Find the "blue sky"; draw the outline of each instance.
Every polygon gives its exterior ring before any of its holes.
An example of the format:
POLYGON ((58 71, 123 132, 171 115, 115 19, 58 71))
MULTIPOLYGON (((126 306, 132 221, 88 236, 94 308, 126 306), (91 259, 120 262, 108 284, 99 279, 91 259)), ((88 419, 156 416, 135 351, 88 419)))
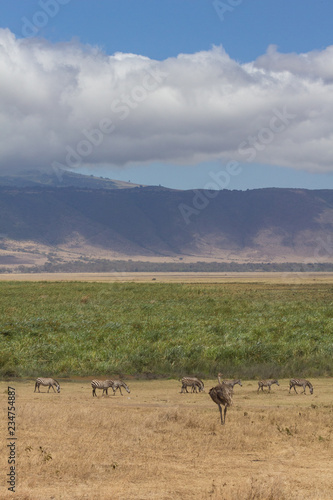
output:
POLYGON ((145 184, 157 184, 180 189, 202 188, 210 186, 216 176, 225 180, 218 186, 233 189, 248 189, 271 186, 282 187, 333 188, 333 154, 331 117, 333 69, 332 34, 333 2, 326 0, 280 0, 228 0, 224 1, 192 0, 137 0, 127 1, 57 0, 23 1, 14 0, 0 6, 0 28, 4 28, 2 42, 5 52, 3 67, 15 68, 5 74, 6 85, 0 95, 4 111, 0 124, 9 135, 0 148, 0 166, 4 168, 63 165, 87 173, 145 184), (131 96, 126 112, 119 109, 126 96, 131 96), (103 120, 109 120, 100 134, 96 133, 103 120), (231 171, 227 164, 236 161, 238 168, 231 171), (153 70, 160 73, 154 80, 148 77, 153 70), (118 113, 118 122, 111 117, 110 104, 114 114, 118 113))

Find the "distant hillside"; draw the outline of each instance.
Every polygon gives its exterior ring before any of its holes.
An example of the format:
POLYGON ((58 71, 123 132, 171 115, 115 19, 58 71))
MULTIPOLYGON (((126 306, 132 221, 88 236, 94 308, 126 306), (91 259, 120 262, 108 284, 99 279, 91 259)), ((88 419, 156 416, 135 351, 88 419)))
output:
POLYGON ((57 171, 49 170, 42 171, 38 170, 25 170, 21 172, 13 173, 0 176, 0 186, 31 187, 37 186, 52 187, 74 187, 96 189, 119 189, 136 187, 140 187, 139 185, 128 182, 113 180, 105 178, 86 175, 58 169, 57 171))
POLYGON ((223 190, 215 193, 202 191, 178 191, 155 187, 148 187, 125 189, 99 189, 68 187, 0 187, 0 266, 30 265, 50 261, 63 261, 94 258, 168 261, 181 258, 184 262, 201 260, 250 263, 255 262, 333 262, 332 238, 333 228, 333 190, 265 189, 242 191, 223 190))

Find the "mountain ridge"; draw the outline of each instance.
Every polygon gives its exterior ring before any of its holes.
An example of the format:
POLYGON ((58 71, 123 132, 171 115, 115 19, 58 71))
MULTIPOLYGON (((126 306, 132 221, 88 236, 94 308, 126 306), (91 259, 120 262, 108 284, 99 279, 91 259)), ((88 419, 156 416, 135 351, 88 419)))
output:
POLYGON ((85 187, 93 189, 125 189, 144 186, 138 184, 90 175, 81 174, 76 172, 59 169, 55 170, 49 169, 42 170, 34 169, 27 169, 13 173, 7 173, 0 176, 0 186, 15 187, 55 187, 59 188, 70 187, 76 187, 81 188, 85 187))
POLYGON ((5 186, 0 184, 0 264, 16 269, 20 265, 49 262, 50 257, 66 262, 80 258, 152 260, 164 262, 178 260, 192 262, 196 260, 234 262, 333 262, 331 237, 333 230, 333 190, 316 190, 277 188, 266 188, 243 191, 172 190, 159 186, 133 186, 129 188, 108 188, 36 185, 32 186, 5 186))

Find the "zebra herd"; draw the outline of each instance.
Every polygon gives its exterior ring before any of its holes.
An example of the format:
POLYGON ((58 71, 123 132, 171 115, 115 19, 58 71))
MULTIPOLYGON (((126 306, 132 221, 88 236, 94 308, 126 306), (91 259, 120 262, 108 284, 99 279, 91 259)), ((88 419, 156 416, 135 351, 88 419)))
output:
MULTIPOLYGON (((120 394, 123 395, 121 388, 123 387, 130 394, 130 390, 127 384, 121 380, 108 380, 102 381, 98 380, 94 380, 91 382, 92 390, 92 395, 97 397, 96 393, 96 389, 100 389, 103 390, 102 395, 108 395, 108 388, 111 387, 113 391, 113 395, 115 395, 116 391, 119 390, 120 394)), ((34 393, 37 388, 40 393, 40 385, 48 387, 48 393, 52 386, 53 391, 60 393, 60 385, 55 379, 51 378, 44 378, 40 377, 36 379, 34 393)))
MULTIPOLYGON (((209 390, 209 394, 211 398, 218 406, 220 414, 221 424, 225 424, 227 409, 229 407, 233 404, 233 398, 234 386, 238 384, 242 387, 241 379, 227 380, 222 380, 222 374, 218 373, 218 385, 209 390), (222 414, 222 406, 224 406, 224 411, 222 414)), ((204 391, 204 383, 199 379, 195 377, 184 377, 181 379, 182 385, 180 393, 188 392, 186 387, 191 387, 191 392, 197 392, 197 388, 200 392, 204 391)), ((306 387, 309 387, 310 394, 313 394, 313 387, 309 380, 292 378, 289 383, 289 394, 292 388, 298 394, 295 386, 303 388, 303 394, 306 394, 306 387)), ((259 394, 260 388, 263 393, 263 387, 268 387, 268 392, 271 392, 271 386, 275 384, 279 387, 279 382, 275 379, 269 380, 259 380, 257 392, 259 394)))
POLYGON ((97 397, 96 393, 96 389, 100 389, 103 390, 102 396, 105 392, 107 396, 108 394, 108 388, 111 387, 113 391, 113 395, 115 395, 116 391, 119 390, 121 395, 123 395, 121 389, 122 386, 129 394, 130 390, 126 383, 120 380, 110 380, 102 381, 98 380, 94 380, 91 382, 92 390, 92 395, 97 397))
MULTIPOLYGON (((313 395, 313 386, 308 380, 302 379, 298 379, 294 378, 290 380, 289 385, 289 394, 291 390, 293 387, 295 392, 298 394, 296 388, 296 386, 304 388, 303 389, 302 395, 306 393, 306 387, 308 387, 311 395, 312 393, 313 395)), ((260 388, 263 392, 263 387, 268 387, 268 388, 269 393, 271 391, 271 387, 274 383, 275 384, 279 387, 279 382, 276 379, 272 380, 262 380, 258 382, 258 388, 257 392, 259 393, 260 388)))
MULTIPOLYGON (((234 386, 238 384, 242 387, 241 379, 227 380, 222 380, 222 374, 218 373, 218 385, 209 390, 209 394, 211 398, 218 406, 222 425, 225 423, 227 408, 233 404, 233 398, 234 386), (222 415, 222 406, 224 406, 224 411, 222 415)), ((126 383, 121 380, 109 380, 94 380, 91 382, 92 390, 92 396, 97 398, 96 389, 103 390, 102 395, 108 395, 108 390, 111 386, 114 396, 118 389, 123 396, 121 388, 123 388, 130 394, 130 390, 126 383)), ((196 377, 184 377, 180 380, 182 384, 180 393, 188 393, 187 387, 191 387, 191 393, 204 392, 204 385, 203 381, 196 377)), ((36 379, 34 393, 37 388, 40 393, 40 385, 48 387, 49 393, 51 386, 54 392, 60 393, 60 385, 54 378, 42 378, 40 377, 36 379)), ((308 387, 311 395, 313 392, 313 386, 308 380, 294 378, 289 381, 289 394, 292 388, 297 393, 296 387, 303 387, 302 394, 306 394, 306 387, 308 387)), ((271 386, 275 384, 279 387, 279 382, 275 379, 269 380, 259 380, 258 385, 257 394, 261 388, 262 393, 264 387, 268 387, 268 392, 271 393, 271 386)))

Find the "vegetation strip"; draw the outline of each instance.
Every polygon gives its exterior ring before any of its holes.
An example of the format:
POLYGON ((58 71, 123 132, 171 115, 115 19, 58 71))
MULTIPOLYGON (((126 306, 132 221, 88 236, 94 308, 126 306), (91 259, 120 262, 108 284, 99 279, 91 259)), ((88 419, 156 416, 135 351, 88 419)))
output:
POLYGON ((1 303, 0 342, 0 375, 4 377, 71 376, 111 376, 139 375, 148 377, 193 375, 200 377, 214 376, 223 369, 223 377, 244 379, 255 378, 307 377, 333 374, 333 333, 332 284, 319 283, 298 285, 255 283, 191 284, 149 283, 0 282, 1 303))

